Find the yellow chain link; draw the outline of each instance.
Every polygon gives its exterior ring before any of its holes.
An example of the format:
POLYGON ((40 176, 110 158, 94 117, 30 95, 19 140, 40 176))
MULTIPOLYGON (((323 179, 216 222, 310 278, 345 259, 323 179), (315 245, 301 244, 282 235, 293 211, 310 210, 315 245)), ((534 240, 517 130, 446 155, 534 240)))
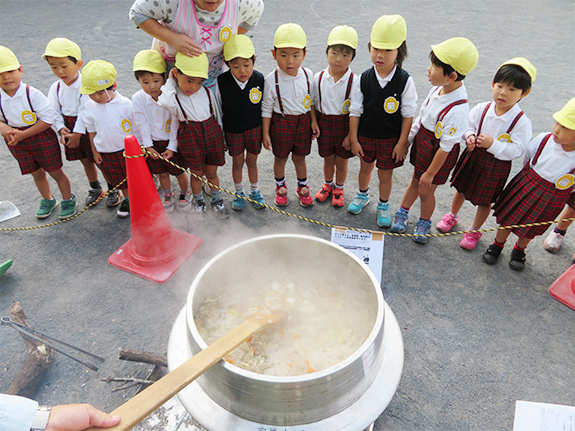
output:
MULTIPOLYGON (((276 212, 285 215, 314 224, 330 228, 342 229, 365 233, 374 233, 398 237, 443 237, 462 234, 466 233, 466 230, 443 233, 417 234, 413 234, 397 233, 351 227, 339 226, 312 219, 285 211, 279 209, 266 204, 262 204, 249 198, 215 185, 194 173, 188 168, 184 168, 158 154, 153 154, 159 159, 193 176, 208 186, 244 200, 253 204, 258 205, 276 212)), ((104 195, 75 215, 60 221, 48 224, 31 227, 9 228, 0 228, 0 231, 7 231, 30 230, 54 226, 74 219, 96 204, 111 192, 119 188, 128 178, 124 178, 118 185, 104 195)), ((575 221, 575 217, 557 220, 517 225, 501 226, 494 228, 482 229, 475 231, 483 233, 495 231, 548 225, 568 221, 575 221)), ((124 157, 130 159, 142 157, 148 157, 150 153, 141 145, 142 154, 132 156, 127 156, 124 151, 124 157)))

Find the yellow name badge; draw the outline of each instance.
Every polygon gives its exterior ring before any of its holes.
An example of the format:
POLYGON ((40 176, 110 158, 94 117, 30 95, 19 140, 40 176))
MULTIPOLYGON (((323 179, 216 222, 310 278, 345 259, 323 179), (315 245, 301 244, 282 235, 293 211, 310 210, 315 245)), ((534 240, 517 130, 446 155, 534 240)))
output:
POLYGON ((130 120, 126 119, 123 119, 121 123, 121 126, 124 132, 127 133, 131 132, 132 128, 132 126, 130 120))
POLYGON ((222 28, 219 33, 219 37, 220 41, 225 42, 229 40, 231 38, 232 34, 232 30, 227 26, 226 26, 222 28))
POLYGON ((166 133, 170 133, 171 129, 171 119, 167 119, 169 120, 166 120, 165 127, 165 131, 166 133))
POLYGON ((436 124, 435 131, 434 129, 434 134, 437 139, 440 139, 443 133, 443 125, 441 121, 438 121, 436 124))
POLYGON ((449 129, 448 129, 447 133, 449 136, 453 136, 456 132, 457 130, 457 128, 453 127, 449 129))
POLYGON ((260 102, 262 97, 262 93, 261 92, 258 88, 255 87, 250 90, 249 95, 250 101, 254 104, 256 104, 260 102))
POLYGON ((575 183, 575 176, 572 174, 566 174, 557 179, 556 184, 555 184, 557 189, 561 190, 565 190, 571 188, 575 183))
POLYGON ((510 135, 507 133, 503 133, 505 134, 501 134, 497 139, 499 141, 503 141, 509 143, 513 142, 512 141, 510 135))
POLYGON ((392 96, 391 96, 384 100, 384 109, 386 113, 391 114, 395 113, 398 110, 399 106, 399 101, 398 101, 392 96))
POLYGON ((304 109, 309 109, 311 105, 311 98, 309 94, 306 94, 305 98, 304 96, 303 105, 304 109))
POLYGON ((342 114, 346 115, 349 114, 350 110, 350 106, 351 102, 349 99, 346 99, 343 104, 342 107, 342 114))
POLYGON ((32 125, 36 123, 37 119, 37 117, 35 113, 28 110, 24 110, 26 111, 23 111, 21 117, 23 122, 28 125, 32 125))

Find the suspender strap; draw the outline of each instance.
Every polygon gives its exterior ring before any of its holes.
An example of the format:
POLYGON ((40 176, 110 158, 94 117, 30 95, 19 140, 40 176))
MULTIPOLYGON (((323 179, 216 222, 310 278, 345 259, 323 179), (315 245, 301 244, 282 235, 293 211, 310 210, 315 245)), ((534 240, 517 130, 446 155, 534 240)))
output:
POLYGON ((319 101, 320 107, 320 111, 321 109, 322 101, 321 88, 321 84, 324 72, 326 71, 322 70, 320 73, 319 77, 318 88, 319 101))
POLYGON ((467 103, 467 101, 466 99, 462 99, 452 103, 443 109, 440 113, 437 120, 438 122, 443 120, 443 119, 450 110, 455 106, 467 103))
MULTIPOLYGON (((30 88, 27 84, 26 86, 26 94, 30 109, 34 114, 35 112, 35 111, 32 105, 30 95, 30 88)), ((0 111, 7 125, 9 125, 8 120, 3 110, 1 103, 1 97, 0 99, 0 111)))
MULTIPOLYGON (((285 116, 285 112, 284 110, 280 92, 278 76, 278 69, 276 68, 274 72, 274 73, 276 92, 278 98, 278 102, 280 106, 280 110, 283 116, 285 116)), ((308 75, 305 69, 302 66, 302 70, 306 78, 307 85, 308 95, 311 94, 310 87, 310 83, 308 75)))
POLYGON ((349 99, 349 97, 351 90, 354 77, 353 71, 351 74, 350 72, 350 77, 348 78, 348 82, 345 95, 345 100, 349 99))
MULTIPOLYGON (((210 113, 215 119, 217 116, 214 110, 210 96, 210 90, 209 90, 205 87, 203 87, 206 92, 208 98, 210 110, 210 113)), ((176 93, 175 97, 178 104, 181 110, 185 120, 185 122, 188 122, 189 120, 182 105, 177 93, 176 93)))
POLYGON ((485 116, 489 109, 492 103, 493 102, 491 102, 487 104, 487 105, 484 109, 481 116, 479 124, 477 133, 478 135, 482 133, 481 132, 485 116))
POLYGON ((552 135, 551 133, 548 133, 542 140, 532 160, 532 165, 535 165, 537 162, 539 157, 542 152, 548 141, 552 135))
POLYGON ((524 113, 522 110, 521 112, 517 114, 517 115, 512 122, 506 133, 509 135, 517 123, 524 114, 524 113))

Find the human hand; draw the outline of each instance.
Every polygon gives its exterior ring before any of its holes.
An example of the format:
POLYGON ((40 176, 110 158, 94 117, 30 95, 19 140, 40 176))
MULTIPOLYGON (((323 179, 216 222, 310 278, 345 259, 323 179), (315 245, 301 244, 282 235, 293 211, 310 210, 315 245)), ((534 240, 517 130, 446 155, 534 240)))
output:
POLYGON ((474 150, 476 146, 476 136, 474 135, 470 135, 466 140, 465 144, 466 144, 467 151, 470 152, 474 150))
POLYGON ((100 164, 104 163, 103 162, 103 160, 101 154, 95 150, 93 151, 93 155, 95 163, 100 164))
POLYGON ((317 139, 320 135, 320 129, 318 124, 317 121, 312 121, 311 127, 312 131, 312 138, 316 138, 317 139))
POLYGON ((403 143, 398 142, 395 146, 392 153, 392 157, 394 158, 395 162, 403 161, 406 157, 408 152, 408 147, 407 142, 403 142, 403 143))
POLYGON ((476 146, 480 148, 483 148, 487 149, 491 147, 494 141, 492 137, 488 135, 486 135, 480 134, 477 139, 476 142, 476 146))
POLYGON ((67 144, 66 146, 70 148, 75 148, 79 147, 80 143, 80 140, 82 135, 78 133, 72 133, 68 139, 67 140, 67 144))
POLYGON ((428 172, 424 172, 421 176, 419 182, 419 186, 422 187, 430 187, 434 178, 434 175, 429 174, 428 172))
POLYGON ((16 129, 12 129, 6 133, 6 137, 7 139, 6 141, 9 146, 14 146, 20 141, 22 137, 23 131, 16 129))
POLYGON ((63 127, 59 130, 60 138, 60 143, 65 146, 67 146, 67 139, 71 137, 71 133, 69 129, 67 127, 63 127))
POLYGON ((349 151, 351 148, 351 141, 348 133, 344 139, 342 143, 342 146, 344 149, 349 151))
POLYGON ((266 150, 271 150, 272 146, 271 143, 271 139, 269 135, 265 136, 264 136, 262 140, 263 145, 266 150))
POLYGON ((156 150, 151 147, 147 147, 146 150, 149 155, 154 159, 157 160, 159 155, 160 155, 156 150))
POLYGON ((161 154, 165 159, 169 159, 168 160, 172 158, 174 154, 174 151, 167 149, 161 154))
POLYGON ((108 428, 116 425, 121 421, 121 416, 112 416, 95 408, 91 405, 87 404, 69 404, 55 406, 51 408, 50 416, 47 424, 46 431, 81 431, 93 426, 108 428))
POLYGON ((170 39, 169 43, 176 51, 191 57, 196 57, 200 55, 203 51, 202 47, 194 42, 188 35, 181 33, 174 33, 170 39))
POLYGON ((363 149, 362 149, 361 145, 358 140, 351 140, 351 150, 354 155, 363 157, 364 155, 363 149))

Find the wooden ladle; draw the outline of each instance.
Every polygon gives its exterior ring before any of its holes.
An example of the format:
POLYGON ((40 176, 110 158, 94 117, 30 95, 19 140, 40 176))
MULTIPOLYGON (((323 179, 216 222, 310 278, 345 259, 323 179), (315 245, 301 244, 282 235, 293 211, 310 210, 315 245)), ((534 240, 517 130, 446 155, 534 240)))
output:
MULTIPOLYGON (((244 323, 233 329, 200 352, 116 409, 110 414, 123 416, 119 425, 105 429, 109 431, 125 431, 130 429, 171 398, 199 376, 223 358, 230 352, 257 332, 280 321, 285 317, 285 313, 274 313, 268 314, 259 312, 248 317, 244 323)), ((105 428, 93 427, 89 431, 102 430, 105 428)))

